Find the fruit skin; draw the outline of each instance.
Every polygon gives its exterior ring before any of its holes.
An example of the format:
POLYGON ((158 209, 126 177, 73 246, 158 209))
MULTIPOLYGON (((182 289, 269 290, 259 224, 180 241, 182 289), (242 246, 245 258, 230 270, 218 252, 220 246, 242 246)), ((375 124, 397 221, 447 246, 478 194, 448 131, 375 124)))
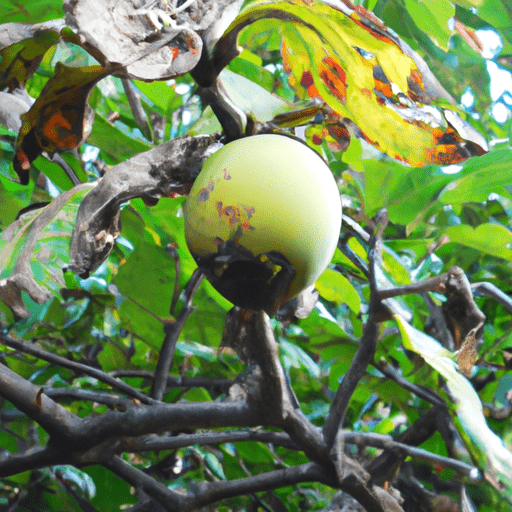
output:
POLYGON ((207 159, 190 192, 184 207, 185 234, 188 246, 194 258, 214 287, 231 302, 246 309, 262 310, 272 315, 279 307, 316 281, 330 261, 337 245, 341 224, 341 204, 337 186, 329 168, 317 153, 299 141, 283 135, 257 135, 230 142, 207 159))

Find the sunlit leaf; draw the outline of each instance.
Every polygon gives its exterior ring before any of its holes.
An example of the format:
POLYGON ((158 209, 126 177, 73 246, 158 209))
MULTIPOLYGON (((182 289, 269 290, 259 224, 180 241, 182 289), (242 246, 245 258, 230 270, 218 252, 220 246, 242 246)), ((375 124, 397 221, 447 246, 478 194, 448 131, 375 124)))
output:
POLYGON ((315 283, 315 285, 321 297, 329 301, 334 302, 339 305, 345 303, 348 305, 351 310, 358 314, 360 310, 360 298, 357 292, 351 283, 340 273, 331 269, 326 269, 315 283))
POLYGON ((475 249, 483 253, 492 255, 499 258, 507 259, 512 261, 512 231, 501 225, 488 223, 480 225, 474 229, 468 225, 450 226, 444 230, 444 234, 448 235, 450 241, 475 249))
POLYGON ((418 63, 410 56, 411 52, 374 17, 365 10, 352 10, 342 4, 333 5, 315 0, 310 1, 292 0, 273 2, 261 0, 250 4, 231 25, 218 45, 219 49, 231 43, 241 29, 258 20, 269 18, 279 20, 279 27, 283 35, 282 51, 285 69, 290 75, 290 82, 300 97, 316 98, 326 103, 341 119, 348 118, 360 128, 362 137, 382 151, 414 166, 423 166, 429 163, 452 163, 462 161, 474 154, 484 154, 486 145, 482 137, 474 132, 446 102, 448 95, 428 72, 424 62, 418 63), (444 108, 434 107, 432 101, 443 98, 444 108))
POLYGON ((468 202, 481 202, 486 201, 491 193, 497 193, 505 187, 512 185, 512 151, 508 148, 503 148, 478 158, 473 158, 464 164, 460 172, 455 175, 456 179, 451 181, 450 185, 443 192, 440 197, 441 201, 446 204, 456 204, 468 202))

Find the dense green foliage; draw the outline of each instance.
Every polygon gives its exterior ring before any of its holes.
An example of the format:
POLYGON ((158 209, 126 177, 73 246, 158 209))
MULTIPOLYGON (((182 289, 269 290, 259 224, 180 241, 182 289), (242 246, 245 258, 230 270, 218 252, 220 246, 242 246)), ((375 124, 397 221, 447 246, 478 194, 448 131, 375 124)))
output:
MULTIPOLYGON (((369 234, 378 229, 377 212, 386 207, 390 221, 383 232, 377 284, 381 290, 416 283, 460 266, 471 283, 488 282, 506 294, 512 292, 512 187, 511 112, 499 123, 492 114, 498 104, 508 110, 512 89, 501 91, 499 83, 512 82, 512 10, 506 0, 461 1, 369 0, 357 2, 369 9, 423 57, 442 85, 459 102, 470 94, 474 101, 464 104, 466 120, 490 142, 490 152, 450 166, 433 165, 417 168, 396 161, 354 135, 347 150, 339 153, 326 143, 318 147, 334 174, 342 196, 344 220, 339 246, 330 265, 315 285, 321 298, 308 317, 287 322, 271 319, 282 365, 306 416, 315 426, 322 427, 338 386, 350 366, 368 320, 370 284, 362 269, 369 267, 369 234), (469 43, 478 39, 470 29, 490 30, 500 35, 503 48, 491 56, 477 51, 469 43), (460 24, 453 30, 452 17, 460 24), (495 69, 504 75, 489 75, 495 69)), ((133 388, 149 395, 166 329, 186 305, 183 293, 171 308, 197 267, 185 244, 182 209, 185 197, 163 198, 149 207, 138 197, 121 208, 122 231, 111 254, 87 280, 68 272, 54 280, 45 247, 52 247, 51 266, 66 266, 75 213, 88 188, 77 191, 40 240, 32 267, 35 279, 49 287, 49 300, 37 305, 25 292, 22 297, 30 316, 15 322, 11 310, 0 301, 0 327, 5 337, 34 343, 39 348, 121 378, 133 388)), ((134 82, 152 129, 152 140, 142 134, 131 111, 121 79, 108 75, 94 88, 88 100, 96 115, 90 138, 75 152, 62 155, 83 182, 96 182, 106 169, 166 141, 186 135, 213 134, 222 131, 218 120, 197 94, 194 79, 188 73, 166 82, 134 82)), ((388 434, 397 438, 433 405, 413 391, 428 388, 451 402, 439 372, 403 344, 397 321, 388 315, 379 326, 376 353, 351 398, 342 428, 356 432, 388 434)), ((227 394, 227 385, 247 369, 234 350, 221 347, 226 315, 232 306, 204 279, 193 298, 194 308, 179 333, 164 403, 220 402, 227 394)), ((192 482, 234 480, 308 462, 308 456, 289 447, 251 441, 123 453, 121 458, 173 489, 189 490, 192 482)), ((74 466, 65 464, 12 474, 0 482, 0 506, 13 511, 99 510, 106 512, 129 508, 139 499, 130 484, 101 465, 74 466)), ((307 98, 298 98, 281 63, 279 21, 253 23, 240 35, 244 49, 220 75, 228 95, 235 105, 258 122, 268 122, 277 115, 310 104, 307 98)), ((408 458, 417 478, 431 494, 444 493, 460 503, 460 482, 465 482, 467 495, 479 512, 510 511, 512 497, 510 478, 485 457, 485 441, 466 436, 452 405, 452 420, 447 420, 420 447, 434 454, 458 458, 493 475, 492 482, 470 482, 443 465, 408 458)), ((512 305, 476 290, 474 300, 486 317, 477 349, 479 357, 469 379, 484 406, 489 427, 512 451, 511 395, 512 305), (509 408, 509 414, 491 414, 509 408)), ((0 233, 13 223, 19 210, 39 201, 51 201, 74 186, 58 165, 41 156, 33 162, 31 177, 41 170, 51 181, 18 185, 12 166, 16 134, 0 126, 0 233)), ((46 388, 123 395, 101 379, 2 345, 0 362, 31 383, 46 388)), ((266 510, 322 510, 328 506, 337 490, 317 481, 218 501, 216 510, 266 510)), ((1 398, 0 459, 48 442, 48 432, 1 398)), ((392 309, 417 330, 446 341, 450 336, 435 332, 436 318, 446 297, 438 291, 391 297, 392 309)), ((62 43, 49 49, 25 89, 36 99, 57 63, 94 64, 92 57, 76 45, 62 43)), ((5 3, 0 8, 0 22, 32 23, 63 17, 60 0, 5 3)), ((104 414, 109 401, 64 393, 53 398, 79 418, 104 414)), ((0 240, 0 281, 14 271, 18 248, 0 240)), ((349 445, 346 449, 361 461, 375 458, 378 448, 349 445)), ((310 141, 320 128, 312 123, 306 131, 310 141)))

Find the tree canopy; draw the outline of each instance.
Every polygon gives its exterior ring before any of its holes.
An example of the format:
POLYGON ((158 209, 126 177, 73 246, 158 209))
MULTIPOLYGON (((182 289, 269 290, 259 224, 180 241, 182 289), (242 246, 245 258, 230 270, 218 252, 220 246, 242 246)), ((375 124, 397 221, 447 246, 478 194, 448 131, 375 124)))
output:
MULTIPOLYGON (((92 511, 282 510, 442 512, 508 511, 512 504, 512 256, 512 9, 507 0, 195 0, 5 0, 0 7, 0 419, 0 504, 5 511, 92 511), (205 160, 224 144, 256 134, 284 134, 302 140, 323 158, 335 179, 343 206, 340 238, 330 264, 312 286, 270 315, 235 307, 206 280, 186 245, 182 206, 205 160)), ((297 224, 289 236, 306 240, 297 224)))

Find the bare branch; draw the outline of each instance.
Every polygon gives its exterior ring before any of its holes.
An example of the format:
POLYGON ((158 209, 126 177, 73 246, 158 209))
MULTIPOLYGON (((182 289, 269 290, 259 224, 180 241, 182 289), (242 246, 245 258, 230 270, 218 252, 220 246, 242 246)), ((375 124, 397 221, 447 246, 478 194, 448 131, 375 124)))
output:
MULTIPOLYGON (((226 391, 233 385, 234 381, 230 379, 219 379, 203 377, 177 377, 169 375, 167 378, 167 388, 172 388, 176 387, 189 388, 199 387, 210 388, 221 388, 226 391)), ((154 379, 154 372, 143 370, 114 370, 108 373, 114 377, 121 378, 125 377, 134 378, 154 379)))
POLYGON ((345 442, 353 444, 371 446, 400 453, 405 456, 409 456, 454 469, 460 474, 467 477, 474 482, 483 481, 484 478, 479 469, 474 466, 458 460, 434 454, 428 451, 399 442, 393 441, 392 436, 373 433, 366 433, 343 431, 341 435, 345 442))
POLYGON ((195 509, 220 500, 241 495, 270 490, 286 486, 293 485, 304 482, 320 482, 337 488, 336 482, 331 473, 327 471, 319 464, 310 462, 302 465, 277 470, 237 480, 213 482, 209 483, 201 482, 197 484, 194 494, 186 497, 183 511, 195 509))
POLYGON ((445 405, 444 400, 437 394, 429 388, 412 383, 399 374, 400 373, 390 365, 382 364, 378 362, 372 362, 373 366, 383 373, 388 378, 392 380, 405 389, 406 389, 420 398, 434 405, 443 406, 445 405))
POLYGON ((433 292, 444 293, 446 290, 446 281, 449 273, 445 273, 426 279, 422 281, 392 288, 383 290, 378 290, 378 295, 380 300, 384 300, 390 298, 402 295, 413 294, 420 294, 426 292, 433 292))
POLYGON ((185 289, 186 300, 178 316, 174 322, 169 322, 164 325, 165 337, 160 352, 155 375, 155 379, 153 384, 152 395, 155 400, 162 400, 165 390, 169 373, 172 363, 177 340, 187 318, 193 312, 192 303, 193 297, 203 278, 203 274, 197 267, 185 289))
POLYGON ((300 449, 294 441, 286 433, 273 432, 269 432, 261 430, 249 430, 245 431, 231 431, 200 433, 187 435, 183 434, 172 437, 157 437, 151 436, 146 438, 130 439, 126 440, 119 446, 119 450, 134 453, 149 451, 169 450, 182 448, 196 444, 199 445, 217 445, 227 443, 246 441, 269 443, 287 448, 293 450, 298 450, 300 449))
POLYGON ((362 337, 355 355, 338 389, 323 427, 323 433, 327 446, 331 449, 334 444, 339 428, 341 428, 349 401, 356 387, 372 360, 378 339, 380 308, 380 300, 376 280, 375 266, 380 260, 380 247, 382 243, 382 233, 387 223, 387 214, 382 212, 380 226, 376 234, 371 237, 369 254, 370 264, 370 286, 371 292, 368 319, 365 326, 362 337))
POLYGON ((487 296, 495 300, 501 304, 507 311, 512 312, 512 298, 506 294, 496 286, 491 283, 485 282, 480 282, 476 283, 471 283, 471 289, 479 294, 487 296))
POLYGON ((166 510, 170 512, 180 512, 185 510, 184 505, 184 497, 171 490, 166 486, 145 473, 128 464, 118 457, 113 457, 109 461, 102 463, 105 467, 129 483, 138 490, 148 494, 166 510))
POLYGON ((88 390, 72 388, 54 388, 44 387, 44 394, 45 394, 54 400, 77 401, 89 401, 104 404, 117 409, 126 409, 129 405, 133 404, 133 400, 109 393, 103 392, 93 392, 88 390))
POLYGON ((55 447, 51 446, 42 447, 41 445, 28 450, 23 453, 12 454, 0 460, 0 478, 6 477, 27 471, 30 471, 41 468, 65 463, 66 456, 58 452, 55 447))
POLYGON ((151 133, 146 114, 142 106, 140 95, 136 93, 130 80, 123 78, 122 82, 127 98, 129 104, 134 118, 142 133, 148 140, 151 140, 151 133))
POLYGON ((0 365, 0 395, 11 402, 16 407, 42 426, 50 435, 58 438, 66 435, 71 430, 78 427, 81 420, 45 395, 42 388, 31 383, 21 377, 4 365, 0 365))
POLYGON ((0 339, 1 343, 21 352, 29 354, 46 361, 71 370, 77 373, 83 373, 99 380, 143 402, 149 404, 154 402, 154 400, 120 380, 115 379, 107 373, 84 364, 69 360, 65 358, 38 348, 33 345, 23 341, 7 337, 0 333, 0 339))

